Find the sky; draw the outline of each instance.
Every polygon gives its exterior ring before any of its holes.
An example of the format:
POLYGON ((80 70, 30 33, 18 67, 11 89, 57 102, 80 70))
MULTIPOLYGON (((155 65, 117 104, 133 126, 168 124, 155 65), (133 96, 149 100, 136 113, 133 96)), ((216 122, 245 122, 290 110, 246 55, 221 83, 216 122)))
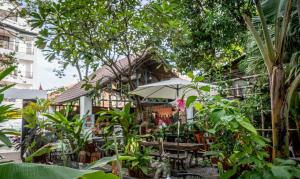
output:
MULTIPOLYGON (((53 70, 59 68, 59 66, 57 62, 49 62, 43 58, 39 58, 38 61, 38 68, 39 70, 37 72, 37 80, 42 86, 43 90, 47 90, 64 86, 68 86, 74 84, 78 82, 78 77, 75 77, 73 76, 77 74, 75 68, 69 67, 65 69, 65 76, 61 78, 59 78, 53 70)), ((38 84, 37 84, 38 86, 40 85, 38 84)))

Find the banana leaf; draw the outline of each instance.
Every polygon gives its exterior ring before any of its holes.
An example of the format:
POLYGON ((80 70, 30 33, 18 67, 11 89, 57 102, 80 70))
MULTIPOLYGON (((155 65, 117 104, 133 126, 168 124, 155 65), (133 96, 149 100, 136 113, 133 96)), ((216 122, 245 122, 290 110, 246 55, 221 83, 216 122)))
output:
MULTIPOLYGON (((96 161, 92 163, 85 167, 87 168, 84 169, 92 169, 98 167, 102 167, 109 163, 113 161, 116 161, 117 159, 116 155, 109 157, 104 157, 99 160, 96 161)), ((118 158, 120 161, 125 160, 132 160, 135 158, 131 156, 124 156, 120 155, 118 158)))
POLYGON ((117 179, 118 177, 111 174, 105 174, 105 173, 101 171, 89 170, 80 170, 54 165, 33 164, 31 163, 3 163, 5 164, 0 164, 0 179, 4 178, 7 179, 75 179, 79 178, 84 179, 93 179, 97 177, 98 178, 109 179, 117 179))
POLYGON ((47 144, 42 147, 33 153, 29 156, 25 158, 25 161, 28 162, 32 162, 33 158, 36 157, 46 154, 47 154, 58 148, 60 148, 59 144, 60 145, 62 144, 58 143, 50 143, 48 144, 47 144))

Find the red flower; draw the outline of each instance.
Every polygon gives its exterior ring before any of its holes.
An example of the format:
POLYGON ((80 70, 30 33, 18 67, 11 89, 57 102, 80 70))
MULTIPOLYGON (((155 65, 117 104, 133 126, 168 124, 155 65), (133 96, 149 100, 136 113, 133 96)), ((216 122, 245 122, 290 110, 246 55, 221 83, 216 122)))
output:
POLYGON ((180 98, 179 97, 176 101, 177 108, 181 111, 184 111, 185 109, 185 103, 184 99, 180 98))

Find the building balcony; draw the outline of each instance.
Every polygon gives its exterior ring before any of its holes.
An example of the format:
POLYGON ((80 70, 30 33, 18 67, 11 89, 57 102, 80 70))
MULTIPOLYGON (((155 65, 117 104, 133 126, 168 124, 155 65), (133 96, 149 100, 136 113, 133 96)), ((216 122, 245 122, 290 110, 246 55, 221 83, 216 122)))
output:
POLYGON ((33 77, 33 73, 31 72, 21 72, 19 76, 23 78, 32 79, 33 77))
POLYGON ((33 77, 33 72, 25 71, 17 71, 12 74, 10 75, 14 78, 23 78, 32 79, 33 77))
POLYGON ((34 52, 34 48, 22 48, 16 47, 12 45, 14 43, 9 43, 8 45, 4 45, 0 46, 0 53, 3 53, 7 54, 11 53, 15 53, 15 57, 18 59, 27 60, 33 61, 34 60, 33 57, 35 53, 34 52))
POLYGON ((0 48, 1 48, 11 51, 16 52, 23 53, 27 55, 34 55, 34 48, 30 47, 19 47, 18 44, 17 46, 15 42, 12 42, 0 41, 0 48))
POLYGON ((9 77, 6 77, 4 81, 12 83, 25 84, 31 85, 33 82, 33 73, 31 72, 19 72, 14 74, 7 76, 9 77))

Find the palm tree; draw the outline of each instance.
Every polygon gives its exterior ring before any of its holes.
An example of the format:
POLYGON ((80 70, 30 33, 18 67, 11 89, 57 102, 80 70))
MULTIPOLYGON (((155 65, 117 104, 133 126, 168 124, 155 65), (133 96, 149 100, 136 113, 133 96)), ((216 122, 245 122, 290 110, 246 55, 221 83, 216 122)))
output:
POLYGON ((299 65, 294 65, 298 53, 298 51, 294 49, 289 49, 287 45, 291 43, 291 37, 296 35, 293 33, 294 27, 299 28, 299 21, 294 19, 298 17, 296 3, 291 0, 263 0, 261 3, 260 0, 254 0, 257 11, 258 19, 252 19, 258 22, 256 27, 249 17, 245 15, 244 18, 248 28, 254 38, 262 56, 266 67, 269 80, 270 89, 272 124, 272 137, 273 145, 272 158, 279 157, 287 158, 289 156, 288 145, 288 125, 289 109, 293 93, 295 92, 300 81, 300 76, 299 65))

